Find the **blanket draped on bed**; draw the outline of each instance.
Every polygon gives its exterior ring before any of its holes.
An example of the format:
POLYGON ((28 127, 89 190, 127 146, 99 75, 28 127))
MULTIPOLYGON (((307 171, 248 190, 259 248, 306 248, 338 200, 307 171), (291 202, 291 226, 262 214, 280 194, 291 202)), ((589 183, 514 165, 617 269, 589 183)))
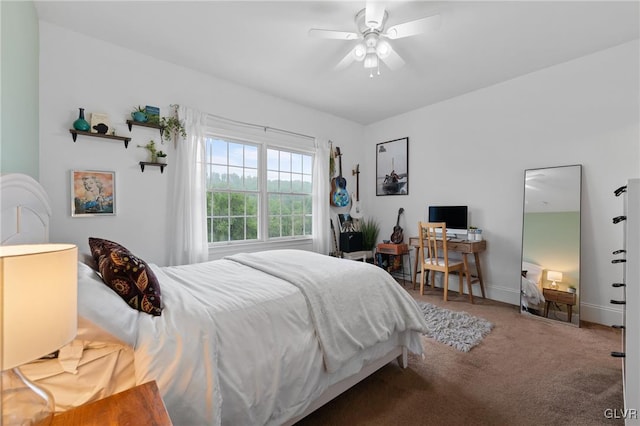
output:
POLYGON ((261 271, 289 282, 301 290, 306 300, 323 354, 326 371, 333 372, 363 349, 385 340, 394 332, 409 330, 426 332, 425 321, 415 300, 384 270, 374 265, 319 255, 315 253, 301 250, 275 250, 256 253, 241 253, 225 258, 261 271), (372 294, 380 297, 363 297, 372 294), (363 268, 367 269, 367 274, 363 274, 363 268))

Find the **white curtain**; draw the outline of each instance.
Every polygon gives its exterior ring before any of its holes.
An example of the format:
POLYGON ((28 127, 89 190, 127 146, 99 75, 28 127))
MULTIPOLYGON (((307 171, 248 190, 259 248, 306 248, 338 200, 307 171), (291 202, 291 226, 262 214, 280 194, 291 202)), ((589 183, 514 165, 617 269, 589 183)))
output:
POLYGON ((172 235, 170 241, 169 264, 176 265, 202 262, 208 260, 208 252, 206 214, 206 192, 204 168, 206 114, 180 105, 177 110, 178 117, 185 127, 187 137, 177 145, 176 153, 174 178, 171 192, 170 217, 175 222, 170 227, 172 235))
POLYGON ((330 192, 329 169, 329 140, 316 137, 316 152, 313 169, 314 171, 313 181, 314 185, 313 194, 313 250, 318 253, 327 254, 330 252, 330 240, 329 236, 330 230, 330 219, 329 196, 330 192))

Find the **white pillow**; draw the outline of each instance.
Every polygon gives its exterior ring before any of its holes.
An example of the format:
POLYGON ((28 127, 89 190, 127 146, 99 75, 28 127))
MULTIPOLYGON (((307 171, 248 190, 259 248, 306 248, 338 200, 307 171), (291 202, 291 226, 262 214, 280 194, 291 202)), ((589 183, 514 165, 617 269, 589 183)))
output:
POLYGON ((82 252, 78 252, 78 258, 79 262, 80 262, 87 265, 92 268, 92 269, 97 271, 98 270, 98 266, 96 261, 90 253, 82 252))
POLYGON ((526 277, 534 283, 539 284, 541 283, 542 273, 544 269, 542 266, 528 262, 522 262, 522 271, 527 271, 526 277))
POLYGON ((135 347, 137 336, 139 311, 132 308, 118 295, 108 287, 104 283, 95 270, 82 262, 78 262, 78 315, 132 347, 135 347))

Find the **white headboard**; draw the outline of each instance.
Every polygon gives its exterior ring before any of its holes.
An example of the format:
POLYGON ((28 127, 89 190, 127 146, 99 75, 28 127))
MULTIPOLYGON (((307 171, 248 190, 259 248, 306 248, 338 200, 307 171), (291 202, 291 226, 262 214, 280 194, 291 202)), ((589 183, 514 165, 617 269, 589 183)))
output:
POLYGON ((49 198, 41 185, 34 179, 28 175, 15 173, 0 175, 0 218, 1 222, 0 233, 0 245, 39 243, 49 243, 49 224, 52 213, 49 198))

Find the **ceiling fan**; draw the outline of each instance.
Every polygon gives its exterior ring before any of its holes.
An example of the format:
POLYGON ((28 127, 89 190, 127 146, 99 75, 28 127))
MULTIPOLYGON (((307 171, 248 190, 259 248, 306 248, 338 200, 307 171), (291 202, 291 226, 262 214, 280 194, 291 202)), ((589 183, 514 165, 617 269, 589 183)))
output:
POLYGON ((392 47, 389 41, 421 34, 430 29, 438 29, 441 19, 439 14, 434 14, 426 17, 385 28, 388 16, 383 3, 369 0, 364 8, 355 15, 355 21, 357 32, 353 32, 323 29, 309 29, 309 36, 320 38, 344 40, 360 40, 336 66, 336 70, 344 69, 355 61, 364 61, 364 68, 370 70, 370 77, 373 77, 373 69, 376 69, 379 76, 379 61, 383 62, 393 71, 403 66, 405 62, 392 47))

